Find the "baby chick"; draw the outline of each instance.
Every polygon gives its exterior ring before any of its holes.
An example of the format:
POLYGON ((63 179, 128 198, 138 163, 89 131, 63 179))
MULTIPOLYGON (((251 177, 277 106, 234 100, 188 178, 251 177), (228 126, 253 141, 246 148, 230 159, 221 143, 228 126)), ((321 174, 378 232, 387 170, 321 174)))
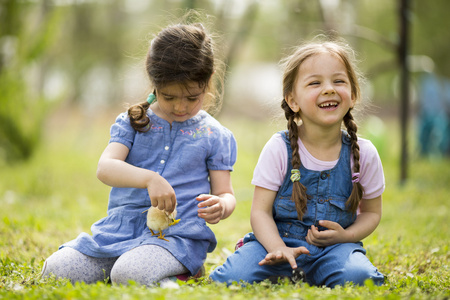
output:
POLYGON ((144 211, 144 212, 148 211, 147 216, 147 224, 153 236, 158 235, 158 238, 166 241, 170 241, 164 238, 165 234, 163 236, 162 231, 170 226, 177 224, 180 220, 175 220, 177 212, 175 208, 171 214, 164 210, 160 210, 159 208, 151 206, 148 210, 144 211), (159 235, 156 233, 154 232, 159 232, 159 235))

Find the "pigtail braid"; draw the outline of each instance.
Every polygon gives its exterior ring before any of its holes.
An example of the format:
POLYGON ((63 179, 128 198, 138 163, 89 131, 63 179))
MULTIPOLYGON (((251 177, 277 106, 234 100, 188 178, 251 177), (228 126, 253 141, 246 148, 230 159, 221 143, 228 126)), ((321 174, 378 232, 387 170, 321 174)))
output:
MULTIPOLYGON (((298 126, 295 120, 296 114, 292 111, 284 99, 281 106, 285 112, 285 116, 288 122, 287 125, 289 134, 289 138, 292 151, 292 163, 293 169, 300 169, 301 163, 299 152, 298 139, 298 126)), ((307 199, 306 188, 299 180, 293 181, 293 187, 291 199, 295 204, 298 217, 299 220, 302 220, 303 216, 306 212, 307 204, 307 199)), ((290 172, 290 170, 287 171, 290 172)))
POLYGON ((363 187, 359 181, 360 165, 360 150, 359 146, 357 142, 357 136, 356 134, 357 130, 357 126, 351 113, 351 108, 345 116, 343 120, 350 138, 351 142, 351 149, 353 157, 353 162, 352 179, 353 185, 352 192, 346 204, 349 210, 356 213, 358 207, 364 191, 363 187))
POLYGON ((130 123, 133 128, 137 131, 142 132, 147 132, 150 128, 150 120, 148 116, 147 115, 147 111, 150 105, 147 101, 131 106, 128 110, 128 115, 130 119, 130 123))

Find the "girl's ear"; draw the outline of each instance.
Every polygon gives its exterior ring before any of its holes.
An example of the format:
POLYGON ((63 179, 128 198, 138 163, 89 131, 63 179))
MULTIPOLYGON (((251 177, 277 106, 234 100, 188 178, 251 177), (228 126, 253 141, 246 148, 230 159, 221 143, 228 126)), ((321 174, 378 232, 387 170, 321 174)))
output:
POLYGON ((288 105, 294 113, 296 113, 300 111, 300 107, 299 106, 295 100, 295 97, 294 99, 293 95, 291 91, 289 94, 285 96, 285 100, 288 105))
POLYGON ((354 95, 352 95, 351 98, 351 108, 353 109, 356 103, 356 99, 354 95))

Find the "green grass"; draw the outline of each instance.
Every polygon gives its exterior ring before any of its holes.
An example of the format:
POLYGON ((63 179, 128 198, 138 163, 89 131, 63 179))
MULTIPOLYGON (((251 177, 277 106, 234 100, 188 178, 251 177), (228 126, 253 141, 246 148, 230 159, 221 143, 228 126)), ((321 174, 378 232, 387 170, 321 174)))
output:
MULTIPOLYGON (((87 121, 75 113, 68 117, 52 119, 47 125, 45 142, 29 162, 12 166, 0 162, 0 299, 53 299, 57 298, 72 299, 184 299, 333 299, 337 298, 350 299, 450 299, 449 258, 449 237, 450 159, 419 159, 412 150, 408 181, 402 185, 398 185, 398 137, 396 124, 390 123, 389 130, 373 131, 363 128, 363 134, 371 138, 379 149, 384 165, 387 186, 383 198, 383 218, 377 230, 364 241, 370 259, 387 277, 386 283, 379 288, 369 284, 363 287, 346 286, 333 289, 288 284, 272 285, 264 283, 246 287, 216 285, 203 278, 199 281, 182 284, 179 289, 146 288, 141 286, 113 286, 101 282, 95 285, 71 284, 66 280, 41 279, 39 275, 44 260, 63 243, 74 238, 82 231, 89 232, 92 223, 105 216, 109 189, 95 178, 95 173, 97 161, 108 140, 109 127, 116 114, 112 113, 105 118, 89 119, 90 124, 83 124, 87 121)), ((241 119, 221 117, 221 121, 234 132, 239 144, 239 156, 232 177, 238 203, 235 211, 231 217, 211 227, 217 235, 218 246, 214 252, 208 255, 206 266, 207 273, 223 262, 233 250, 236 240, 251 230, 249 218, 253 187, 250 182, 259 153, 268 138, 285 124, 267 124, 241 119)))

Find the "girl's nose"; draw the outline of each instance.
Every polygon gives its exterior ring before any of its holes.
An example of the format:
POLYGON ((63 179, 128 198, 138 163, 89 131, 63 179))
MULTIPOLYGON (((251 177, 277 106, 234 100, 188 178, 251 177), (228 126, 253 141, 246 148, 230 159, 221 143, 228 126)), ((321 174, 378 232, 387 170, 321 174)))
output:
POLYGON ((324 88, 322 92, 323 95, 328 95, 337 93, 335 91, 335 90, 332 85, 328 84, 329 85, 324 86, 324 88))
POLYGON ((187 101, 185 99, 181 99, 177 101, 176 102, 174 105, 174 109, 178 112, 183 112, 187 106, 187 101))

